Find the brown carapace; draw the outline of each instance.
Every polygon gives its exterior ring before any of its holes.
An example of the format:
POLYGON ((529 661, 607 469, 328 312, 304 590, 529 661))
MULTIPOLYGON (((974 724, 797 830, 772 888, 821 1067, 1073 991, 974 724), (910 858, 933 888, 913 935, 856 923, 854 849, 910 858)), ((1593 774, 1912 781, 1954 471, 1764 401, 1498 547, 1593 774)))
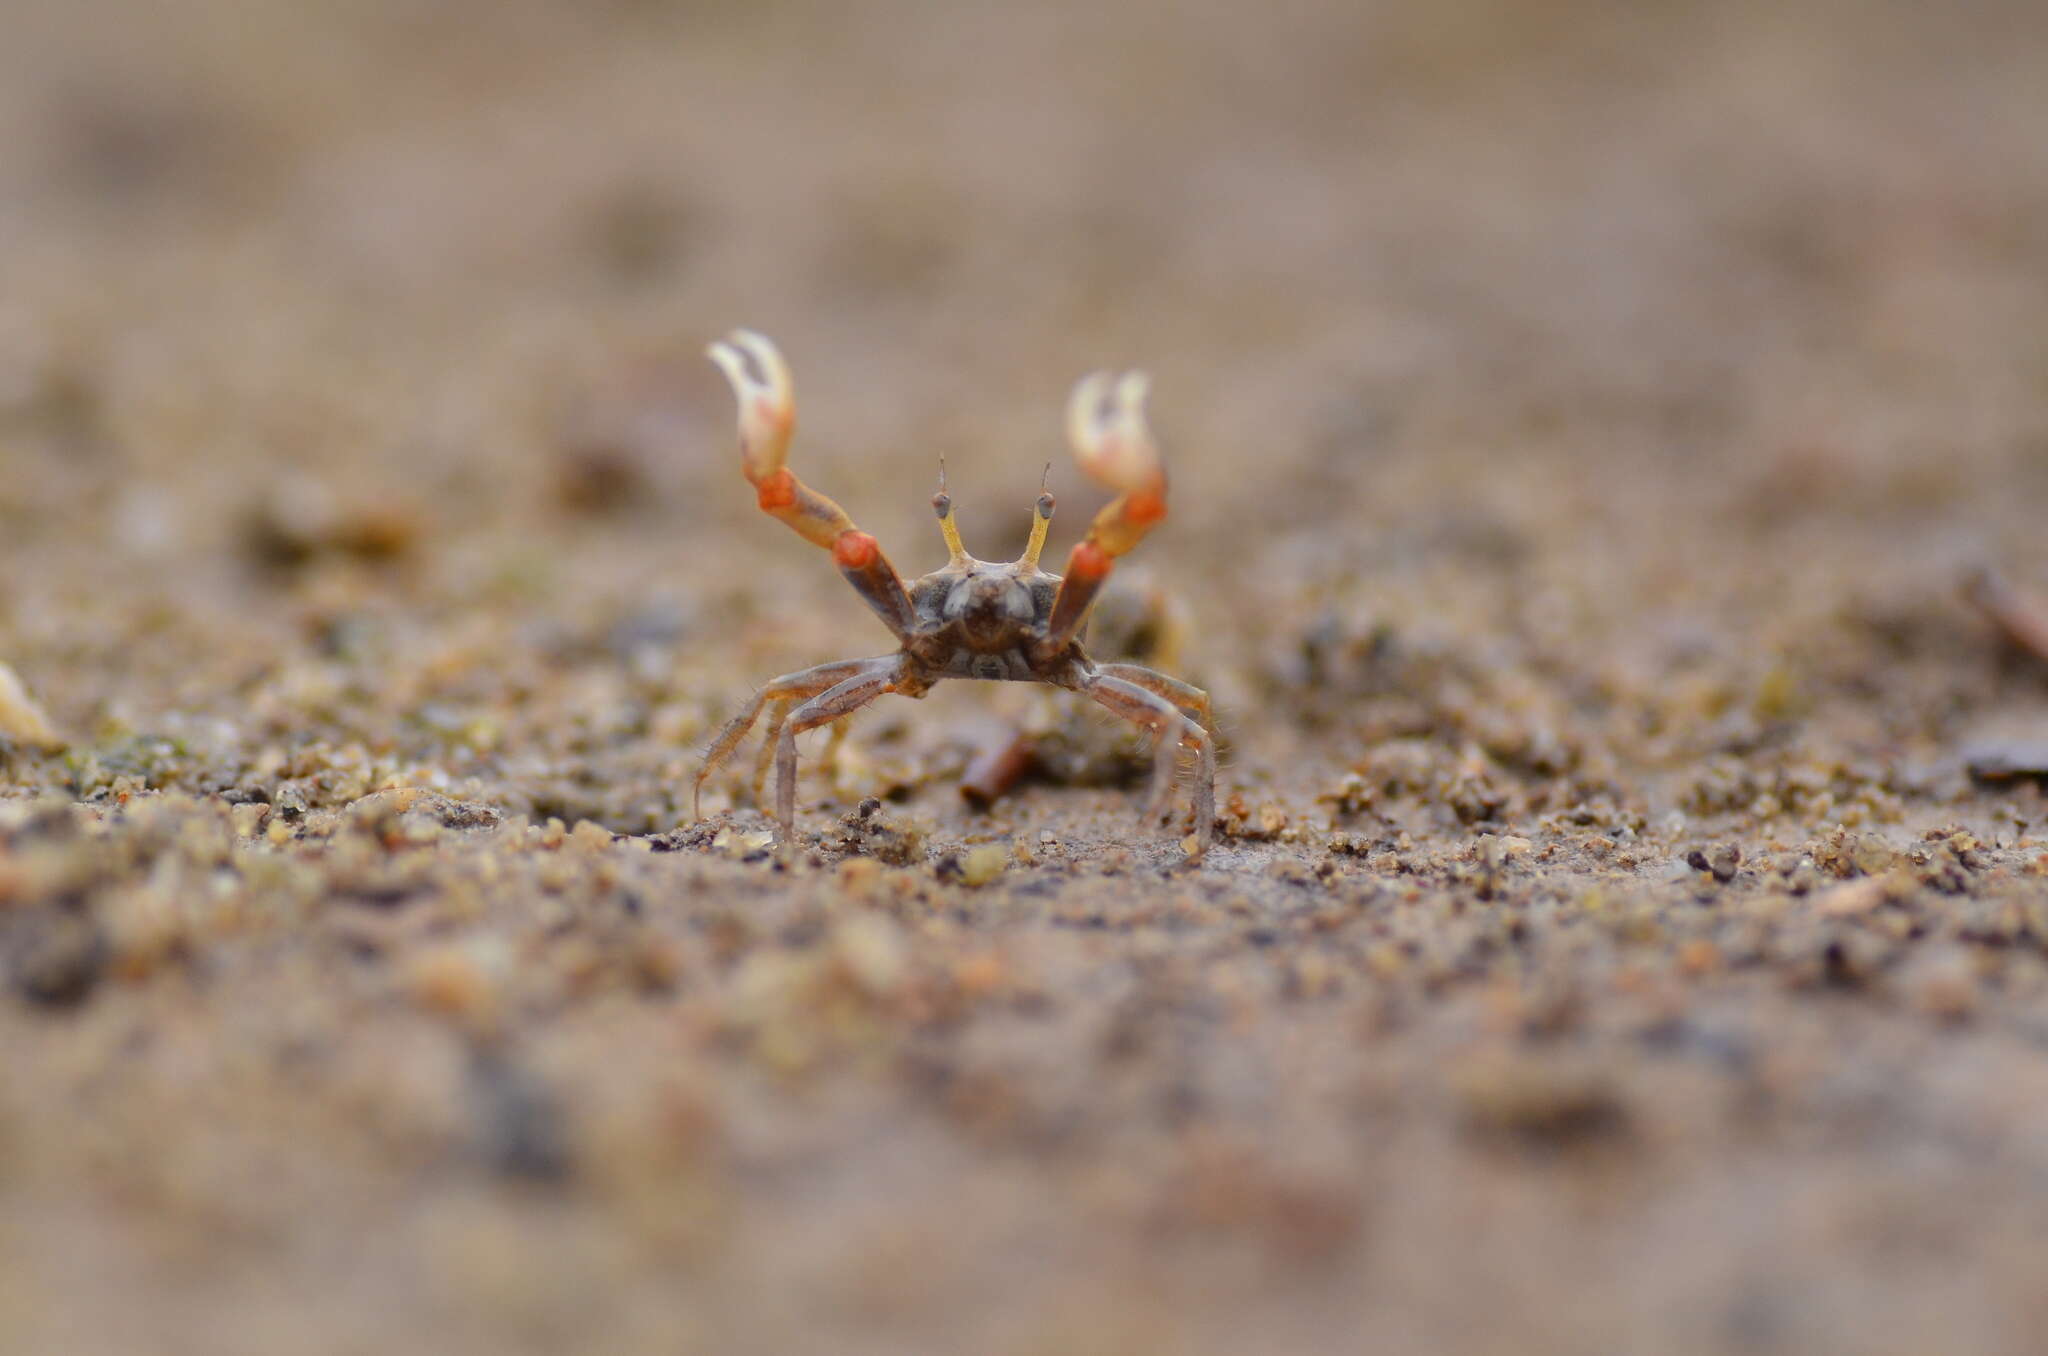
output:
POLYGON ((772 341, 741 329, 708 350, 737 394, 743 474, 757 490, 759 506, 832 554, 842 574, 900 642, 893 655, 828 663, 775 678, 720 732, 707 751, 696 778, 693 805, 698 817, 704 781, 730 756, 766 709, 772 709, 755 781, 757 799, 772 749, 776 773, 775 813, 786 838, 794 833, 797 734, 832 722, 887 693, 919 698, 947 678, 1039 682, 1080 693, 1157 736, 1151 814, 1167 811, 1183 747, 1192 753, 1191 793, 1193 822, 1190 857, 1200 857, 1212 840, 1214 821, 1215 742, 1209 697, 1198 688, 1138 665, 1093 663, 1077 638, 1112 566, 1166 516, 1166 474, 1143 411, 1148 382, 1141 373, 1090 375, 1077 384, 1067 408, 1068 439, 1083 471, 1117 493, 1070 555, 1064 577, 1043 572, 1038 564, 1054 510, 1053 495, 1041 493, 1028 545, 1015 562, 990 564, 966 554, 944 486, 932 501, 951 556, 945 567, 906 585, 870 535, 858 529, 840 505, 805 486, 785 464, 794 425, 794 395, 788 367, 772 341))

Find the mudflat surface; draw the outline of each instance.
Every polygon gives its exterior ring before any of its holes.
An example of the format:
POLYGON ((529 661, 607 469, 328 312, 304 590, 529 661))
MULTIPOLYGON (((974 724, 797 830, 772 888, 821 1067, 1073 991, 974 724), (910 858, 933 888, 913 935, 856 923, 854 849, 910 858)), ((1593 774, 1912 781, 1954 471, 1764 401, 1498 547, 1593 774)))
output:
POLYGON ((2048 676, 1961 597, 1974 568, 2048 594, 2048 22, 2036 4, 782 5, 10 4, 0 51, 0 653, 66 744, 0 744, 0 1347, 10 1352, 988 1351, 2022 1352, 2048 1322, 2048 833, 2048 676), (1124 572, 1149 650, 1215 694, 1226 745, 1216 846, 1198 869, 1140 808, 1144 759, 1102 718, 1018 688, 959 684, 864 712, 834 756, 807 740, 797 849, 771 853, 742 755, 690 818, 696 749, 771 674, 889 647, 823 555, 753 509, 706 341, 741 323, 781 340, 802 393, 795 463, 915 574, 944 559, 926 502, 943 454, 970 550, 1014 554, 1049 459, 1058 560, 1100 501, 1061 447, 1060 403, 1089 368, 1148 367, 1174 510, 1124 572), (979 812, 956 789, 978 751, 1036 730, 1045 772, 979 812))

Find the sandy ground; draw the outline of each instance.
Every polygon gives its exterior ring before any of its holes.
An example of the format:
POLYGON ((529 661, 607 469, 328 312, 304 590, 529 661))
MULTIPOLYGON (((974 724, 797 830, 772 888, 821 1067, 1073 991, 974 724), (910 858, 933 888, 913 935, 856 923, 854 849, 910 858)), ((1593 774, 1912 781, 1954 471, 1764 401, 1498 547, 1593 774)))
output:
POLYGON ((10 1353, 501 1351, 2029 1352, 2048 1322, 2048 813, 2034 777, 1972 780, 1969 759, 2048 763, 2048 667, 2007 643, 1958 591, 1978 565, 2048 594, 2048 17, 2030 3, 695 5, 687 3, 16 4, 0 44, 0 652, 64 743, 0 739, 0 1348, 10 1353), (1173 515, 1132 560, 1144 594, 1186 625, 1175 668, 1215 693, 1227 743, 1216 849, 1189 869, 1104 720, 1017 688, 961 684, 865 712, 835 760, 808 742, 798 849, 778 858, 738 765, 689 817, 696 749, 771 674, 889 646, 819 553, 752 509, 707 340, 744 323, 783 342, 803 395, 795 464, 917 573, 944 559, 926 504, 943 454, 970 548, 1001 558, 1021 547, 1044 462, 1062 502, 1052 560, 1101 501, 1061 448, 1060 402, 1086 369, 1145 365, 1173 474, 1173 515), (984 813, 956 791, 975 751, 1034 721, 1063 756, 984 813))

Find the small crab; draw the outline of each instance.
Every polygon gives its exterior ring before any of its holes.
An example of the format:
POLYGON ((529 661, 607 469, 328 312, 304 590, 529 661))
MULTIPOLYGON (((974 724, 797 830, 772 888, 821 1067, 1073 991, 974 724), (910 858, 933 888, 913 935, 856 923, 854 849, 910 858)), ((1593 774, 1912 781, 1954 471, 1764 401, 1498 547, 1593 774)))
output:
POLYGON ((1149 380, 1141 373, 1089 375, 1076 385, 1067 408, 1068 439, 1083 471, 1118 494, 1094 519, 1087 536, 1071 552, 1064 577, 1043 572, 1038 563, 1054 511, 1054 496, 1041 493, 1027 547, 1014 563, 989 563, 966 554, 943 481, 932 503, 951 556, 946 566, 906 586, 872 536, 858 529, 839 505, 805 486, 784 463, 795 423, 793 389, 788 367, 772 341, 742 329, 708 349, 738 397, 742 471, 757 491, 759 507, 833 555, 840 572, 901 643, 893 655, 828 663, 775 678, 723 729, 709 747, 696 777, 692 810, 701 818, 701 787, 772 705, 756 781, 757 796, 772 747, 776 770, 775 812, 786 838, 794 832, 797 734, 836 721, 888 692, 919 699, 946 678, 1039 682, 1079 693, 1157 735, 1151 814, 1164 813, 1170 801, 1183 746, 1192 753, 1193 859, 1210 846, 1214 821, 1215 748, 1210 699, 1201 689, 1139 665, 1092 662, 1077 638, 1116 558, 1130 551, 1166 514, 1164 468, 1143 412, 1149 380))

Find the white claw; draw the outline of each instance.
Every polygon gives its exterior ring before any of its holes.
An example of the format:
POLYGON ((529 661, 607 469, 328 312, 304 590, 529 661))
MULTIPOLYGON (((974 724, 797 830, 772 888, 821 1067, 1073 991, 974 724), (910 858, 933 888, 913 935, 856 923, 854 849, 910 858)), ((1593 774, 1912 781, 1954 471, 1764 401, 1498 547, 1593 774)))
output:
POLYGON ((708 356, 723 370, 739 404, 739 430, 745 475, 755 483, 783 467, 794 428, 794 403, 793 384, 788 365, 773 342, 759 333, 739 328, 707 349, 708 356))
POLYGON ((1108 372, 1094 372, 1077 383, 1068 403, 1067 432, 1076 460, 1087 474, 1109 488, 1129 492, 1156 487, 1163 476, 1163 462, 1144 413, 1150 378, 1138 370, 1117 376, 1108 372))

